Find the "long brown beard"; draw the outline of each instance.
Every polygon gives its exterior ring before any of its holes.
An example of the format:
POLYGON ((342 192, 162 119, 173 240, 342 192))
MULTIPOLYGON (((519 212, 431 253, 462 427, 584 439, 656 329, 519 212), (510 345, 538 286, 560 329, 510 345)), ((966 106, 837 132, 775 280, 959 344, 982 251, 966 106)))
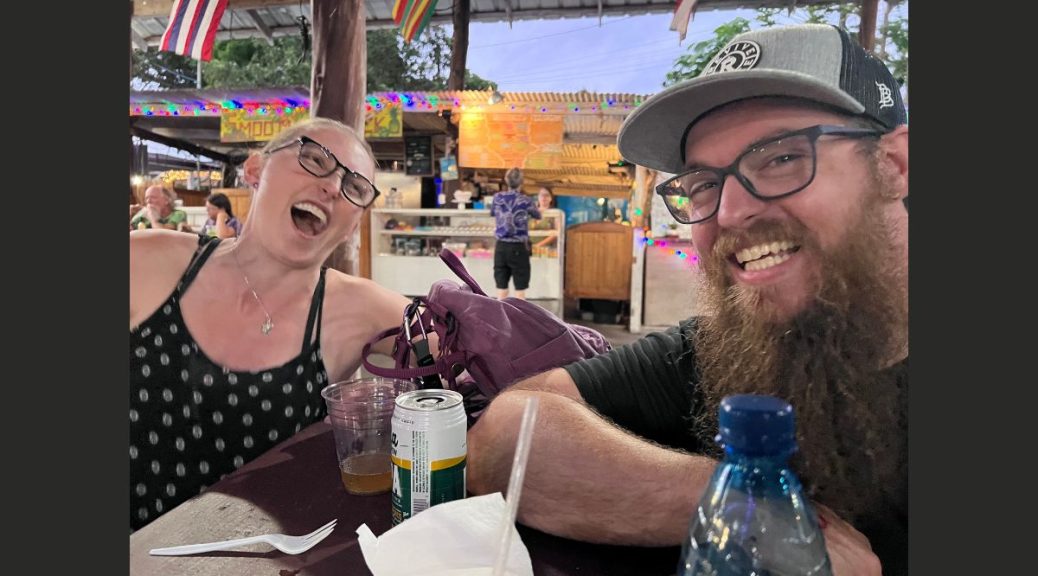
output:
POLYGON ((734 394, 768 394, 790 401, 796 414, 799 450, 792 463, 811 498, 823 503, 851 522, 863 512, 876 505, 887 491, 901 486, 906 453, 904 392, 898 389, 898 371, 880 370, 896 359, 907 338, 906 280, 895 263, 892 234, 880 216, 881 189, 876 193, 861 204, 858 223, 842 246, 823 256, 823 273, 811 304, 793 319, 780 322, 765 293, 733 284, 724 268, 731 244, 752 239, 791 238, 804 249, 819 250, 801 225, 764 222, 736 238, 718 237, 717 251, 704 259, 705 297, 714 314, 702 320, 694 341, 703 403, 693 419, 698 438, 712 438, 717 429, 717 410, 722 397, 734 394))

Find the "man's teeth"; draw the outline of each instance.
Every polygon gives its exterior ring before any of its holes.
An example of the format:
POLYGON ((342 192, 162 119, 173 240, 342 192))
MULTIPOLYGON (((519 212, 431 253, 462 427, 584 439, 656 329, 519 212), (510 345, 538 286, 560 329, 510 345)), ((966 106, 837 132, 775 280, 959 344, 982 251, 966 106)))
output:
POLYGON ((797 247, 794 243, 787 241, 782 241, 756 245, 736 252, 735 256, 737 261, 748 271, 760 270, 774 266, 789 259, 791 255, 788 251, 797 247))
POLYGON ((300 202, 293 205, 293 208, 311 213, 323 223, 327 223, 327 215, 320 207, 308 202, 300 202))
POLYGON ((791 257, 790 253, 770 256, 749 262, 744 265, 744 269, 748 271, 757 271, 769 268, 779 264, 787 260, 791 257))

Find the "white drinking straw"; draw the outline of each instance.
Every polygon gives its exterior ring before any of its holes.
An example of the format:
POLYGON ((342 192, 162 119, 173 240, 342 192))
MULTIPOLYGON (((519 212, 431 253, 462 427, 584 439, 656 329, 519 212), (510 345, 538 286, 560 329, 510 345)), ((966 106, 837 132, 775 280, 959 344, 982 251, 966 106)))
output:
POLYGON ((502 519, 500 528, 499 545, 492 576, 504 576, 505 565, 509 554, 511 538, 516 517, 527 462, 538 408, 538 400, 535 396, 527 400, 523 415, 506 496, 506 507, 508 512, 502 519))

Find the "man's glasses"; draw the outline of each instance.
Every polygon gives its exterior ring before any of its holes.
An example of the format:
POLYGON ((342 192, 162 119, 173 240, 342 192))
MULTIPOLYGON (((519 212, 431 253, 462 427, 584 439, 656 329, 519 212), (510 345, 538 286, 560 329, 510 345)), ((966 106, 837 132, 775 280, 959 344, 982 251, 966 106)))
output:
POLYGON ((884 133, 876 130, 829 125, 817 125, 787 133, 755 144, 743 152, 728 166, 723 168, 696 167, 679 174, 658 185, 655 190, 662 196, 671 215, 680 223, 691 224, 702 222, 714 216, 718 210, 724 182, 729 175, 734 176, 751 195, 762 200, 773 200, 791 195, 807 187, 814 179, 816 168, 816 142, 822 136, 853 138, 879 137, 884 133))
POLYGON ((327 177, 341 167, 344 173, 341 181, 340 190, 344 198, 360 208, 367 208, 380 194, 374 184, 361 174, 352 170, 338 161, 334 154, 323 145, 306 136, 302 136, 292 141, 267 151, 267 155, 294 146, 298 146, 297 161, 306 171, 319 178, 327 177))

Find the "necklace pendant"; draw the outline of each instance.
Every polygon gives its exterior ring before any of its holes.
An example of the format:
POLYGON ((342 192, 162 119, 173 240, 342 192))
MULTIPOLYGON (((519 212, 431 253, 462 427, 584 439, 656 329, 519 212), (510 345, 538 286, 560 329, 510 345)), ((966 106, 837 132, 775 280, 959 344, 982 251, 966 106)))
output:
POLYGON ((261 327, 261 330, 264 335, 268 335, 271 331, 274 325, 270 318, 267 318, 261 327))

